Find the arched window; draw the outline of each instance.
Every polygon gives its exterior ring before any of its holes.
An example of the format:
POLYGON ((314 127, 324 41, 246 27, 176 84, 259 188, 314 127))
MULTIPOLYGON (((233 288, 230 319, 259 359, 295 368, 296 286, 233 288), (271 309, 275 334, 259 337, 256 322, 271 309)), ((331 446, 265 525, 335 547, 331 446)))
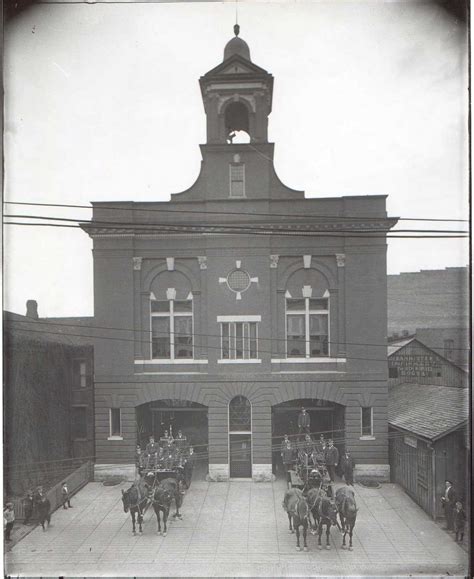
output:
POLYGON ((232 399, 229 404, 229 440, 230 478, 250 478, 252 475, 252 445, 251 422, 251 406, 249 401, 246 397, 239 395, 232 399))
POLYGON ((232 399, 229 405, 229 432, 251 432, 251 406, 249 401, 246 397, 239 395, 232 399))
POLYGON ((249 115, 247 107, 243 103, 236 101, 238 102, 233 102, 228 105, 225 110, 225 126, 229 133, 235 131, 244 131, 249 133, 249 115))

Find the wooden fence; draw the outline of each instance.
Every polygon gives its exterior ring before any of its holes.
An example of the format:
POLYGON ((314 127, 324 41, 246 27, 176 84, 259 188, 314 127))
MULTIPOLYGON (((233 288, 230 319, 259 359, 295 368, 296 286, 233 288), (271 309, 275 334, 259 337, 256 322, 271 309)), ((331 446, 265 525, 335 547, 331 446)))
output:
MULTIPOLYGON (((51 504, 51 512, 54 512, 58 507, 62 506, 62 495, 61 490, 63 481, 67 483, 70 496, 74 495, 90 481, 93 479, 93 466, 91 461, 86 461, 73 472, 64 478, 62 481, 46 491, 46 495, 51 504)), ((24 508, 24 498, 18 498, 10 500, 14 503, 15 518, 17 521, 21 521, 25 519, 24 508)))

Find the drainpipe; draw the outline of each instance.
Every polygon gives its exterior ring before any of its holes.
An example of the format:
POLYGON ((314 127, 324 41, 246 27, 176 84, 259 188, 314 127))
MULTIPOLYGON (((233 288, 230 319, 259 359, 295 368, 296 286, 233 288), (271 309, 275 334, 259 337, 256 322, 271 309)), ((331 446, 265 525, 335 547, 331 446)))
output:
POLYGON ((436 491, 437 487, 436 474, 436 452, 434 447, 431 442, 426 445, 431 451, 431 458, 432 480, 432 517, 435 522, 437 518, 437 510, 436 491))

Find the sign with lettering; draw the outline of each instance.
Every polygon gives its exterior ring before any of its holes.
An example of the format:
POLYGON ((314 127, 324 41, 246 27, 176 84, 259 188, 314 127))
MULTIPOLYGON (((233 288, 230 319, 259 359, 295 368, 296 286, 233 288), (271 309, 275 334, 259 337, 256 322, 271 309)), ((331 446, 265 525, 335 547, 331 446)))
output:
POLYGON ((398 377, 437 377, 441 376, 441 365, 436 357, 430 354, 422 355, 414 355, 394 354, 389 359, 390 367, 394 367, 398 368, 398 377))

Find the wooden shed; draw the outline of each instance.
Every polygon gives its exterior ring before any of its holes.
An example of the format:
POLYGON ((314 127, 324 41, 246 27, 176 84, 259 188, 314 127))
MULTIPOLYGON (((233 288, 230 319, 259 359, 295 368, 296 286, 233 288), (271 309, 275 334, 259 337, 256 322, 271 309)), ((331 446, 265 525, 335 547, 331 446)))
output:
POLYGON ((391 386, 389 392, 389 451, 392 482, 400 484, 409 495, 429 514, 435 519, 444 516, 441 501, 447 478, 453 482, 457 495, 465 504, 465 510, 469 513, 469 467, 468 390, 435 385, 409 383, 391 386))
POLYGON ((389 381, 390 385, 410 382, 424 384, 435 384, 456 387, 467 387, 469 374, 443 356, 413 337, 391 343, 388 347, 389 381))

